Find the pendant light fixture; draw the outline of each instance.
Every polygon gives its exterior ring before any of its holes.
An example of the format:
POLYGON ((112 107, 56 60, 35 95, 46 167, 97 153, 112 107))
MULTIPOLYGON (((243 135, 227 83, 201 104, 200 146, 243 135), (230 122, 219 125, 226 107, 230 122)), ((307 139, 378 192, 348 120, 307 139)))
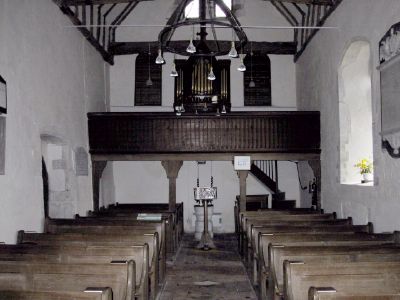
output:
POLYGON ((236 58, 238 55, 238 53, 236 49, 235 42, 235 34, 233 28, 232 31, 232 35, 231 48, 229 53, 228 56, 232 58, 236 58))
POLYGON ((211 65, 210 74, 209 72, 207 79, 208 77, 208 80, 212 81, 216 80, 216 77, 213 71, 213 67, 211 65))
POLYGON ((176 65, 175 63, 176 59, 176 55, 174 53, 174 58, 172 66, 172 69, 170 75, 172 77, 178 77, 178 73, 176 69, 176 65))
POLYGON ((240 55, 239 53, 240 60, 240 64, 238 68, 236 69, 241 72, 245 72, 246 70, 246 66, 244 64, 244 60, 243 62, 245 55, 246 54, 241 53, 240 55))
POLYGON ((221 114, 226 114, 227 113, 225 105, 222 106, 221 114))
POLYGON ((214 71, 213 73, 212 57, 210 57, 210 71, 207 78, 208 80, 212 81, 216 80, 216 77, 214 71))
POLYGON ((253 88, 255 87, 255 83, 253 79, 253 56, 252 43, 251 41, 251 43, 250 47, 251 45, 250 61, 251 59, 250 66, 251 78, 249 84, 249 88, 253 88))
POLYGON ((162 50, 160 49, 158 49, 158 55, 155 62, 157 64, 164 64, 165 62, 165 61, 162 55, 162 50))
POLYGON ((194 24, 192 27, 192 36, 190 40, 189 44, 186 50, 186 52, 191 53, 191 54, 196 53, 196 48, 193 43, 194 37, 194 24))
POLYGON ((151 55, 150 44, 149 42, 148 49, 149 47, 148 56, 148 79, 146 81, 146 86, 152 86, 153 84, 151 77, 151 73, 150 68, 151 68, 150 63, 151 55))

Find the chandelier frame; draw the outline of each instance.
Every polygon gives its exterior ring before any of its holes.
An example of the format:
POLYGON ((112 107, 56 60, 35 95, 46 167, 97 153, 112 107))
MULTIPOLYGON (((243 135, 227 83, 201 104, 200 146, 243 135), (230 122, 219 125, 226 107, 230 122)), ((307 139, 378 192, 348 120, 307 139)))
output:
POLYGON ((230 49, 221 49, 221 46, 218 41, 215 30, 216 26, 224 28, 231 28, 235 33, 238 39, 238 46, 243 49, 248 41, 247 37, 238 19, 222 0, 199 0, 199 19, 189 19, 185 17, 185 7, 193 0, 182 0, 174 12, 173 12, 166 25, 160 32, 158 37, 159 49, 162 51, 166 51, 184 56, 206 56, 210 57, 223 56, 229 53, 230 49), (170 43, 176 29, 185 26, 194 26, 199 24, 200 32, 196 34, 199 35, 201 40, 195 42, 197 42, 196 48, 200 50, 195 53, 189 53, 182 49, 178 49, 171 46, 170 43), (207 7, 209 8, 213 5, 218 5, 224 13, 228 22, 219 21, 215 16, 210 13, 207 19, 207 7), (213 39, 216 46, 214 50, 210 50, 207 46, 206 39, 208 26, 212 27, 211 28, 213 39))

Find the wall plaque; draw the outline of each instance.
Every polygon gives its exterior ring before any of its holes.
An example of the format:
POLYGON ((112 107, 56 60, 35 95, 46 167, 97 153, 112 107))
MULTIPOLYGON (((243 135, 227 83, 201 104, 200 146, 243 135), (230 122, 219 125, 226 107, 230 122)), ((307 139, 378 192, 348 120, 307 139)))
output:
POLYGON ((77 147, 79 148, 76 148, 74 153, 75 155, 75 172, 77 176, 88 176, 89 171, 88 170, 88 155, 86 150, 82 147, 77 147))
POLYGON ((378 68, 381 74, 381 127, 382 147, 386 149, 393 158, 400 158, 400 103, 399 99, 400 91, 400 23, 399 23, 392 26, 391 28, 380 41, 380 60, 381 64, 378 68))

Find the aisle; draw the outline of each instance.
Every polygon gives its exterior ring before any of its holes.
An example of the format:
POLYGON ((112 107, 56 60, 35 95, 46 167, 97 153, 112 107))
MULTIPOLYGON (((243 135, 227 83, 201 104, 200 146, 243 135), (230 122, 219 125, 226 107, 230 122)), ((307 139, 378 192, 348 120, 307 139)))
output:
POLYGON ((244 267, 237 252, 237 244, 235 235, 231 234, 228 235, 219 235, 214 238, 217 249, 209 251, 205 251, 194 249, 197 243, 194 239, 193 235, 186 235, 183 240, 182 245, 178 253, 176 260, 173 265, 168 266, 166 282, 159 300, 173 300, 196 299, 211 300, 228 299, 232 300, 257 299, 257 298, 248 278, 244 267))

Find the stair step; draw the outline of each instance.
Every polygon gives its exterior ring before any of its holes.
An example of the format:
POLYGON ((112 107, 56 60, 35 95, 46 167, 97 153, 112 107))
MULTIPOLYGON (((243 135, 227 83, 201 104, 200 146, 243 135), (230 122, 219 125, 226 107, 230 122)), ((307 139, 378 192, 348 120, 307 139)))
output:
POLYGON ((273 200, 272 203, 272 209, 291 209, 296 207, 296 200, 273 200))
POLYGON ((282 201, 286 200, 286 193, 284 192, 279 191, 278 193, 272 195, 272 200, 275 201, 275 200, 278 201, 282 201))
MULTIPOLYGON (((256 211, 260 209, 264 209, 268 208, 268 202, 269 194, 262 194, 258 195, 246 195, 246 210, 249 211, 256 211)), ((240 201, 240 197, 238 194, 236 197, 237 203, 240 201)))

